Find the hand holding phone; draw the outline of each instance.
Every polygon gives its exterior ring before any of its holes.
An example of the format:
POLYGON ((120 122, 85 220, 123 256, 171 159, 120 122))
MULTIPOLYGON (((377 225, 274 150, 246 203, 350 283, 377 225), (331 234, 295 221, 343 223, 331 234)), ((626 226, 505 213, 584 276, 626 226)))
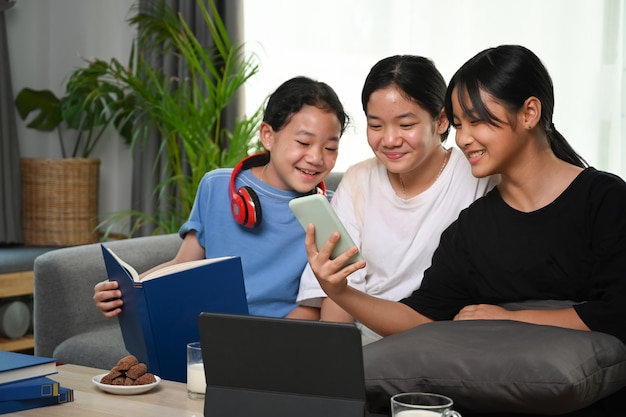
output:
MULTIPOLYGON (((340 238, 335 246, 331 255, 331 260, 340 255, 355 245, 352 239, 331 206, 326 196, 319 194, 314 194, 293 199, 289 202, 289 206, 292 211, 305 231, 307 230, 309 224, 314 224, 315 228, 315 241, 318 249, 322 247, 330 237, 333 232, 339 232, 340 238)), ((349 259, 346 265, 351 264, 359 260, 363 259, 360 252, 349 259)))

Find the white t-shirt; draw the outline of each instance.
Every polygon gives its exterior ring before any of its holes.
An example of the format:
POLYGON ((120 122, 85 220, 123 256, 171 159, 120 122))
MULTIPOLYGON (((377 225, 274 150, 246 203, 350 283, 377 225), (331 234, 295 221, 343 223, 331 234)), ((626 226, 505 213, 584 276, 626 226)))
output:
MULTIPOLYGON (((460 150, 453 146, 449 161, 444 170, 431 187, 418 195, 406 200, 397 196, 390 183, 385 166, 375 158, 368 159, 349 168, 344 175, 331 203, 367 262, 366 267, 348 276, 349 285, 373 296, 395 301, 405 298, 420 286, 424 270, 430 266, 433 253, 438 245, 441 233, 458 217, 459 212, 488 191, 497 183, 497 177, 478 179, 473 176, 468 162, 460 150)), ((325 295, 308 264, 302 275, 297 303, 319 307, 325 295)))

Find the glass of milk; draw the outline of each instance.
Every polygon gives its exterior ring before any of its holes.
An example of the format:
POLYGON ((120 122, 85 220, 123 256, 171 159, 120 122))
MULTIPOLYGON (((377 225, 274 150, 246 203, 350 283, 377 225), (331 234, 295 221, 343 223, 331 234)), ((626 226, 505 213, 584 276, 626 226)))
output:
POLYGON ((391 397, 391 403, 392 417, 461 417, 460 414, 452 409, 453 401, 448 397, 439 394, 415 392, 413 393, 403 393, 397 394, 391 397))
POLYGON ((200 342, 195 342, 187 344, 187 388, 188 398, 195 399, 204 399, 206 388, 206 383, 200 342))

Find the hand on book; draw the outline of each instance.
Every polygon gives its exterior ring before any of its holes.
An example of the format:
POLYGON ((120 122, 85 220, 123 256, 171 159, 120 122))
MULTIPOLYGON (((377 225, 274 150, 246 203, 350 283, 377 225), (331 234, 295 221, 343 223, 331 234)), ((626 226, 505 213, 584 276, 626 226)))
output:
POLYGON ((95 285, 93 299, 97 307, 105 317, 116 317, 121 311, 121 307, 123 303, 121 297, 121 292, 118 288, 118 282, 106 280, 95 285))

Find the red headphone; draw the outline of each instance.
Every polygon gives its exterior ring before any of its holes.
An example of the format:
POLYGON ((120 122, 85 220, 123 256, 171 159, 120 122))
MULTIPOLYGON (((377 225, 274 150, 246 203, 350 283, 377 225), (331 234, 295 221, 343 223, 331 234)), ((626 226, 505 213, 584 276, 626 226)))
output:
MULTIPOLYGON (((241 160, 233 169, 230 179, 230 196, 231 212, 234 218, 237 223, 246 227, 254 227, 260 224, 262 220, 262 213, 260 201, 254 190, 250 186, 245 186, 235 189, 235 180, 241 171, 268 164, 271 155, 267 152, 252 155, 241 160)), ((317 186, 317 192, 326 195, 326 188, 323 181, 317 186)))

